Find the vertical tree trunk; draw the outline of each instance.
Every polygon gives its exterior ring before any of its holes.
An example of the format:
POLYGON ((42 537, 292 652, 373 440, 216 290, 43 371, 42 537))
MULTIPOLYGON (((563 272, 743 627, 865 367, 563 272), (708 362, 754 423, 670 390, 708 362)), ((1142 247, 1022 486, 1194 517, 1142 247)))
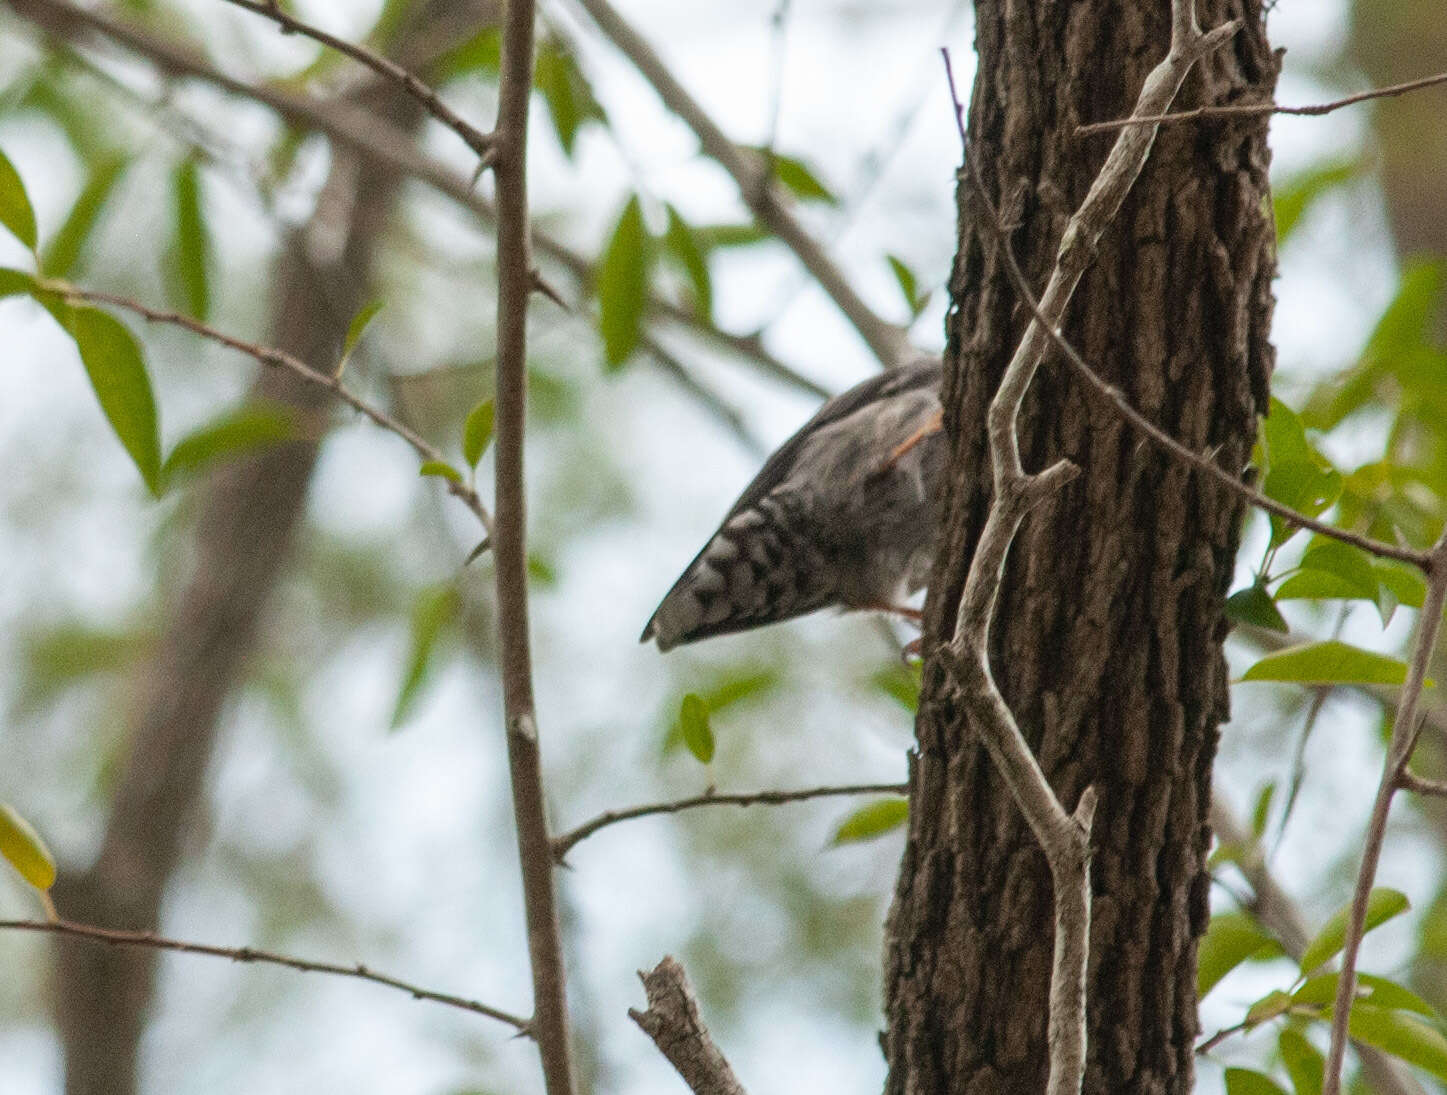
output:
MULTIPOLYGON (((1208 917, 1207 810, 1217 728, 1228 712, 1221 607, 1233 569, 1242 509, 1239 499, 1171 462, 1047 361, 1027 400, 1020 436, 1028 469, 1068 456, 1084 469, 1082 477, 1027 519, 1013 549, 992 632, 995 675, 1067 809, 1088 784, 1098 789, 1086 1092, 1184 1092, 1190 1090, 1196 1018, 1195 948, 1208 917)), ((919 715, 909 834, 887 935, 886 994, 890 1093, 1025 1093, 1042 1090, 1047 1072, 1046 1019, 1052 940, 1050 879, 1044 858, 968 725, 941 665, 929 659, 919 715)), ((1094 366, 1162 427, 1227 468, 1244 468, 1268 393, 1274 245, 1264 119, 1168 125, 1075 298, 1066 333, 1094 366)), ((1070 4, 976 1, 979 68, 969 115, 972 151, 1014 231, 1010 240, 1038 291, 1051 265, 1065 220, 1083 197, 1113 137, 1076 138, 1076 125, 1122 116, 1170 41, 1167 0, 1097 0, 1070 4)), ((965 181, 959 182, 959 249, 953 275, 945 400, 953 453, 926 622, 930 644, 949 638, 969 557, 989 496, 984 411, 1026 320, 965 181)), ((1237 37, 1192 72, 1177 107, 1271 97, 1276 71, 1256 0, 1201 0, 1202 26, 1244 17, 1237 37)))

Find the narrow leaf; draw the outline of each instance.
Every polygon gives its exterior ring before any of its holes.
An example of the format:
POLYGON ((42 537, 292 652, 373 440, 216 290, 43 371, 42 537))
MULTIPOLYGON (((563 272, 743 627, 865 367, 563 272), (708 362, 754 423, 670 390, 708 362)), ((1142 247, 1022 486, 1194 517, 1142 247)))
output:
POLYGON ((101 212, 127 164, 123 157, 108 157, 92 169, 85 185, 64 222, 49 242, 41 261, 41 267, 48 276, 60 278, 67 277, 73 270, 98 220, 101 212))
POLYGON ((1425 1070, 1439 1079, 1447 1080, 1447 1040, 1436 1026, 1413 1014, 1357 1004, 1352 1009, 1349 1019, 1348 1029, 1352 1038, 1364 1042, 1425 1070))
POLYGON ((917 711, 921 688, 921 667, 896 664, 877 672, 871 679, 871 683, 892 698, 908 711, 912 713, 917 711))
POLYGON ((652 249, 638 198, 634 195, 625 205, 598 268, 597 292, 600 310, 600 329, 604 340, 605 362, 610 371, 619 368, 635 350, 641 337, 652 249))
POLYGON ((1283 1027, 1278 1042, 1278 1047, 1296 1095, 1321 1095, 1324 1078, 1324 1057, 1303 1034, 1288 1025, 1283 1027))
POLYGON ((372 301, 361 308, 350 322, 344 337, 341 361, 339 367, 349 359, 369 325, 383 307, 384 302, 380 299, 372 301))
POLYGON ((767 156, 772 164, 775 177, 782 186, 802 201, 817 201, 831 205, 838 205, 838 199, 818 178, 802 160, 775 152, 769 153, 758 150, 767 156))
POLYGON ((48 890, 54 883, 56 876, 56 865, 53 857, 34 828, 8 804, 0 803, 0 853, 21 875, 29 884, 39 890, 48 890))
POLYGON ((700 762, 707 764, 711 762, 715 752, 715 741, 709 722, 708 709, 702 698, 696 694, 690 693, 683 697, 679 717, 682 739, 689 750, 700 762))
MULTIPOLYGON (((1350 914, 1350 902, 1337 910, 1301 955, 1299 967, 1303 975, 1309 975, 1339 952, 1345 944, 1346 927, 1350 914)), ((1387 888, 1376 888, 1369 895, 1365 927, 1368 932, 1406 911, 1410 906, 1407 896, 1398 891, 1387 888)))
POLYGON ((412 716, 423 687, 431 675, 435 653, 445 629, 455 621, 460 613, 461 601, 457 589, 450 585, 424 591, 415 602, 411 618, 409 654, 391 720, 391 729, 397 730, 412 716))
POLYGON ((0 225, 6 228, 22 243, 33 252, 37 245, 37 232, 34 212, 19 173, 4 153, 0 150, 0 225))
POLYGON ((161 479, 168 486, 176 475, 193 473, 225 460, 295 439, 299 436, 296 416, 288 407, 272 404, 255 404, 225 415, 193 431, 178 441, 163 465, 161 479))
POLYGON ((1274 1080, 1262 1073, 1243 1068, 1227 1068, 1225 1072, 1226 1095, 1288 1095, 1274 1080))
POLYGON ((706 254, 699 244, 691 228, 671 204, 668 208, 668 225, 664 240, 667 251, 688 277, 693 291, 695 314, 701 319, 707 321, 712 317, 712 287, 706 254))
POLYGON ((904 297, 912 316, 918 316, 926 303, 919 295, 918 280, 913 271, 897 256, 890 254, 886 258, 904 297))
POLYGON ((1265 656, 1245 671, 1241 679, 1245 681, 1286 681, 1302 683, 1327 684, 1335 683, 1401 685, 1405 680, 1407 665, 1400 660, 1365 650, 1337 640, 1328 640, 1293 647, 1265 656))
POLYGON ((1280 953, 1280 946, 1245 912, 1228 912, 1213 916, 1198 951, 1197 987, 1198 997, 1204 997, 1232 970, 1245 961, 1255 958, 1270 958, 1280 953))
POLYGON ((445 462, 439 461, 425 461, 419 468, 419 476, 435 476, 445 478, 460 484, 463 480, 463 476, 458 470, 445 462))
POLYGON ((495 400, 487 399, 475 406, 465 420, 463 435, 463 450, 465 459, 469 467, 475 468, 479 462, 493 436, 495 417, 495 400))
POLYGON ((1336 161, 1314 167, 1273 187, 1274 207, 1278 246, 1287 240, 1300 222, 1303 216, 1316 201, 1330 191, 1355 178, 1361 172, 1362 162, 1358 160, 1336 161))
POLYGON ((1225 616, 1234 622, 1257 626, 1285 634, 1290 630, 1268 590, 1259 583, 1230 594, 1224 606, 1225 616))
POLYGON ((837 828, 832 842, 836 845, 873 839, 902 826, 908 819, 908 801, 901 796, 877 801, 862 807, 850 814, 837 828))
POLYGON ((1243 1021, 1249 1029, 1287 1013, 1293 1004, 1291 994, 1280 990, 1273 990, 1250 1006, 1243 1021))
POLYGON ((186 310, 195 318, 206 320, 210 311, 210 294, 209 267, 211 246, 203 212, 199 168, 195 157, 187 157, 176 170, 173 182, 174 214, 174 238, 177 274, 186 310))
POLYGON ((152 493, 159 494, 161 465, 157 408, 141 350, 128 328, 109 314, 90 308, 70 308, 66 320, 66 326, 76 343, 91 383, 104 413, 152 493))
MULTIPOLYGON (((1364 973, 1357 973, 1357 1002, 1380 1008, 1411 1011, 1429 1018, 1436 1018, 1436 1012, 1426 1001, 1409 989, 1388 979, 1364 973)), ((1334 972, 1308 978, 1292 995, 1295 1004, 1313 1005, 1325 1008, 1330 1012, 1330 1006, 1334 1003, 1341 975, 1334 972)))

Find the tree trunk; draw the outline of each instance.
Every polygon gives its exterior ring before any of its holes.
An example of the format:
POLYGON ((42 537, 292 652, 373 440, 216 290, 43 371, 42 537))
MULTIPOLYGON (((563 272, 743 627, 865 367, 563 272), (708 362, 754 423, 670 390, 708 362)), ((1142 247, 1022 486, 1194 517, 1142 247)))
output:
MULTIPOLYGON (((1012 551, 992 630, 993 666, 1000 686, 1067 810, 1088 784, 1096 787, 1087 1093, 1189 1091, 1196 1033, 1195 950, 1208 918, 1207 815, 1218 724, 1228 715, 1221 607, 1231 578, 1243 511, 1239 498, 1189 472, 1138 436, 1049 360, 1035 381, 1021 421, 1022 454, 1031 471, 1069 456, 1085 473, 1027 519, 1012 551)), ((1050 880, 1044 857, 972 732, 939 660, 928 656, 912 766, 910 827, 885 945, 889 1093, 1024 1093, 1042 1090, 1048 1069, 1045 1035, 1052 940, 1050 880)), ((1065 333, 1094 366, 1161 427, 1229 469, 1245 468, 1268 390, 1274 247, 1264 118, 1168 125, 1077 294, 1065 333)), ((1038 293, 1053 262, 1064 222, 1080 203, 1114 136, 1074 137, 1075 126, 1128 114, 1144 76, 1168 49, 1167 0, 1018 5, 977 0, 978 73, 970 109, 971 149, 1012 230, 1011 242, 1038 293)), ((949 638, 972 545, 982 527, 989 481, 985 409, 1027 319, 962 175, 944 401, 953 451, 925 629, 929 648, 949 638)), ((1192 71, 1176 107, 1271 97, 1277 72, 1256 0, 1201 0, 1197 11, 1204 27, 1242 16, 1238 36, 1192 71)))

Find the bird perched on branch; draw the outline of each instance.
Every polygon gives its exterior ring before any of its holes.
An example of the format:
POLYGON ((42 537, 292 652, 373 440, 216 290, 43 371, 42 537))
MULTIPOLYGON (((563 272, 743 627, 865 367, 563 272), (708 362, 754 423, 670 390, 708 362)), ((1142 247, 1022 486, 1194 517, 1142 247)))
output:
POLYGON ((935 360, 902 367, 872 378, 831 399, 772 455, 662 601, 643 631, 641 641, 655 640, 662 652, 681 644, 785 620, 831 606, 849 610, 885 610, 919 618, 919 613, 901 606, 902 599, 924 585, 931 567, 936 518, 934 493, 947 459, 940 400, 942 364, 935 360))

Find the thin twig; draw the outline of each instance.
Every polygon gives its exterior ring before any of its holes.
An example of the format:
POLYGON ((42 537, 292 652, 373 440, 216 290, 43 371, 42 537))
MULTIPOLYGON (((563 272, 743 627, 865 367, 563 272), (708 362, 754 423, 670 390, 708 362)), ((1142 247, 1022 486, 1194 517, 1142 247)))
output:
POLYGON ((1377 871, 1394 793, 1400 788, 1421 729, 1417 711, 1447 600, 1447 528, 1431 550, 1426 595, 1419 615, 1413 650, 1366 835, 1346 933, 1332 1019, 1331 1036, 1322 1095, 1339 1095, 1351 1006, 1355 995, 1357 959, 1365 930, 1368 902, 1377 871))
MULTIPOLYGON (((1101 237, 1146 163, 1156 132, 1154 127, 1133 127, 1121 133, 1081 205, 1066 226, 1038 316, 1030 321, 990 404, 987 420, 994 489, 985 526, 975 547, 946 654, 974 726, 1046 856, 1053 880, 1055 929, 1048 1027, 1049 1073, 1047 1095, 1078 1095, 1083 1084, 1087 1045, 1086 985, 1091 911, 1089 839, 1096 802, 1094 787, 1084 789, 1073 814, 1067 813, 1040 768, 992 676, 989 661, 989 630, 1009 549, 1025 513, 1080 473, 1078 467, 1062 459, 1040 473, 1026 473, 1019 452, 1018 416, 1024 397, 1049 344, 1048 331, 1058 326, 1101 237)), ((1192 0, 1173 0, 1170 51, 1144 81, 1132 116, 1155 114, 1168 108, 1191 66, 1237 33, 1239 19, 1202 34, 1195 20, 1192 0)), ((966 163, 977 190, 986 190, 960 121, 966 163)), ((963 111, 946 51, 946 71, 958 121, 963 111)), ((1003 242, 1003 228, 995 221, 993 229, 1003 242)))
POLYGON ((720 793, 710 790, 700 795, 673 801, 654 803, 605 811, 587 822, 553 838, 553 856, 559 863, 575 845, 602 829, 617 823, 654 815, 676 813, 699 807, 728 806, 778 805, 825 797, 836 797, 869 794, 908 794, 908 784, 864 784, 858 785, 824 786, 799 790, 770 790, 740 793, 720 793))
POLYGON ((575 1088, 564 962, 532 681, 524 487, 528 307, 533 286, 526 163, 529 105, 533 82, 535 5, 533 0, 508 0, 503 28, 494 165, 497 209, 497 282, 495 493, 496 521, 493 536, 499 647, 510 780, 522 882, 526 929, 534 994, 533 1028, 539 1047, 547 1095, 573 1095, 575 1088))
POLYGON ((480 158, 484 166, 490 163, 494 154, 494 136, 477 129, 449 107, 436 91, 402 66, 381 55, 347 39, 341 38, 303 21, 283 10, 277 0, 226 0, 224 1, 272 20, 286 33, 299 34, 350 58, 397 84, 420 103, 431 116, 458 135, 480 158))
MULTIPOLYGON (((206 57, 100 11, 84 8, 65 0, 0 0, 50 33, 72 40, 98 34, 149 60, 166 76, 198 79, 267 107, 291 124, 308 131, 319 132, 376 166, 413 178, 489 222, 497 215, 492 203, 478 193, 471 180, 442 161, 419 152, 412 141, 394 127, 340 98, 324 101, 265 85, 253 84, 220 71, 206 57)), ((647 311, 730 351, 774 379, 821 398, 832 394, 828 389, 800 373, 769 352, 758 334, 737 335, 701 321, 693 311, 650 292, 647 311)), ((582 286, 596 283, 593 261, 545 232, 533 231, 533 242, 538 252, 564 268, 582 286)))
POLYGON ((577 0, 600 29, 655 89, 663 103, 692 129, 706 154, 720 164, 732 177, 743 199, 758 219, 785 243, 838 307, 881 363, 894 368, 922 355, 909 344, 906 330, 881 318, 855 291, 849 280, 792 212, 788 198, 773 178, 765 158, 734 143, 681 84, 642 35, 605 0, 577 0))
POLYGON ((1386 87, 1359 92, 1325 103, 1303 106, 1289 106, 1268 102, 1207 106, 1181 112, 1161 114, 1150 117, 1119 119, 1088 124, 1077 128, 1076 135, 1082 137, 1126 127, 1147 124, 1173 124, 1205 118, 1232 117, 1257 117, 1265 115, 1280 114, 1299 116, 1321 116, 1349 106, 1376 99, 1399 96, 1406 93, 1447 83, 1447 72, 1433 75, 1386 87))
POLYGON ((150 932, 104 928, 65 920, 44 921, 2 920, 0 929, 53 934, 65 937, 89 939, 115 946, 137 947, 224 958, 237 962, 276 965, 302 972, 319 973, 363 980, 404 992, 416 999, 429 1001, 475 1013, 509 1025, 525 1036, 532 1036, 531 1021, 471 999, 429 989, 370 969, 361 963, 350 965, 313 961, 249 946, 233 948, 173 939, 150 932))
POLYGON ((716 1046, 701 1018, 695 995, 682 967, 673 957, 667 955, 653 971, 638 974, 644 985, 649 1007, 645 1012, 629 1008, 629 1015, 653 1040, 658 1049, 673 1065, 694 1095, 747 1095, 728 1063, 716 1046))
POLYGON ((1408 768, 1404 768, 1397 779, 1398 789, 1434 797, 1447 797, 1447 781, 1431 779, 1419 776, 1408 768))
MULTIPOLYGON (((237 338, 181 313, 151 307, 128 297, 82 288, 66 283, 40 282, 42 288, 52 290, 67 298, 102 304, 131 312, 150 322, 181 328, 241 353, 266 366, 285 369, 309 384, 323 389, 411 447, 424 462, 448 463, 444 454, 405 424, 369 403, 343 384, 333 373, 319 369, 284 351, 237 338)), ((492 535, 492 518, 476 491, 462 481, 439 476, 447 491, 457 498, 476 516, 488 535, 492 535)))

